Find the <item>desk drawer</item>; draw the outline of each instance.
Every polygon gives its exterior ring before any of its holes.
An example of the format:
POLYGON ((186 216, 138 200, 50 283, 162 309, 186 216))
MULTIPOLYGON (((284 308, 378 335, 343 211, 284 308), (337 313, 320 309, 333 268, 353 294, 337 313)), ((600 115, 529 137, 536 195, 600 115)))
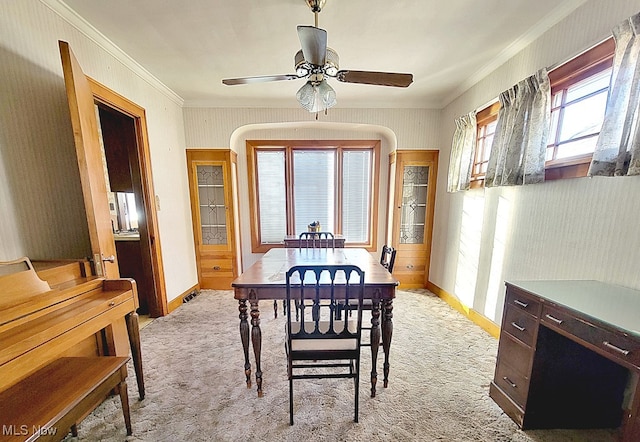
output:
POLYGON ((503 331, 507 332, 529 346, 533 346, 535 333, 538 325, 537 319, 524 311, 512 305, 507 305, 506 309, 505 318, 503 325, 503 331))
POLYGON ((494 383, 516 403, 524 409, 526 402, 529 386, 529 379, 527 378, 504 362, 499 362, 496 368, 494 383))
POLYGON ((520 342, 508 333, 501 333, 498 351, 498 364, 506 363, 517 371, 523 376, 529 377, 531 367, 532 351, 531 347, 527 346, 520 342))
POLYGON ((626 365, 630 364, 636 367, 640 367, 640 340, 633 339, 626 335, 602 328, 598 325, 576 317, 569 312, 550 306, 544 306, 542 311, 541 322, 553 329, 558 330, 575 337, 597 348, 602 352, 612 357, 611 359, 626 365))
POLYGON ((535 317, 539 317, 540 307, 540 301, 537 299, 513 286, 508 286, 506 295, 505 304, 527 312, 535 317))

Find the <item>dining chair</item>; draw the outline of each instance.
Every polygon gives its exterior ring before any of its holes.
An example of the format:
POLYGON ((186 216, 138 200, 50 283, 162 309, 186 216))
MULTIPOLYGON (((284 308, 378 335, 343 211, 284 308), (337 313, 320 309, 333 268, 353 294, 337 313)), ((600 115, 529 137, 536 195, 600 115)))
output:
MULTIPOLYGON (((303 232, 299 234, 298 241, 300 250, 305 249, 335 249, 335 238, 333 232, 303 232)), ((297 301, 295 301, 296 311, 296 320, 299 320, 299 312, 300 306, 297 301)), ((274 310, 277 310, 277 301, 274 301, 274 310)))
MULTIPOLYGON (((392 273, 395 261, 396 253, 396 249, 387 245, 383 245, 380 258, 380 264, 390 273, 392 273)), ((364 299, 362 307, 363 311, 373 311, 373 299, 364 299)), ((337 318, 340 319, 343 306, 339 304, 337 318)), ((364 322, 368 325, 362 327, 363 330, 371 330, 370 322, 364 322)), ((370 347, 371 345, 370 341, 360 344, 366 347, 370 347)), ((382 310, 382 302, 380 305, 381 312, 382 310)), ((350 302, 353 304, 353 301, 350 302)))
MULTIPOLYGON (((330 248, 335 250, 335 235, 331 232, 301 232, 298 237, 298 246, 300 250, 305 249, 316 249, 321 248, 326 249, 330 248)), ((274 307, 274 317, 277 317, 277 300, 274 300, 273 309, 274 307)), ((299 306, 296 302, 296 321, 299 317, 299 306)), ((286 315, 286 308, 283 304, 283 314, 286 315)))
POLYGON ((299 248, 330 248, 335 249, 335 238, 333 233, 329 232, 302 232, 299 236, 299 248))
POLYGON ((354 380, 354 422, 358 422, 361 333, 362 325, 362 308, 365 274, 359 267, 352 265, 320 265, 316 266, 294 266, 286 272, 286 301, 287 314, 285 347, 288 367, 290 425, 294 424, 293 411, 293 381, 303 379, 350 378, 354 380), (347 305, 352 314, 343 321, 335 319, 335 312, 339 302, 347 305), (293 321, 291 313, 291 303, 298 300, 301 310, 299 320, 293 321), (349 301, 358 300, 355 305, 349 301))
POLYGON ((396 249, 387 245, 383 245, 380 260, 380 264, 384 267, 392 274, 395 261, 396 253, 396 249))

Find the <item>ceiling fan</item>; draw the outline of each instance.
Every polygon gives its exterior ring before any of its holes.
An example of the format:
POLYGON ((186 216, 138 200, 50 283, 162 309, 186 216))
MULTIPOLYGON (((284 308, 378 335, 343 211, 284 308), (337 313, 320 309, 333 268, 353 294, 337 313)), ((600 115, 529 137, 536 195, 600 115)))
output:
POLYGON ((234 85, 287 80, 306 78, 306 83, 298 91, 296 95, 298 101, 302 107, 310 112, 317 112, 328 109, 336 104, 336 93, 327 82, 327 78, 334 78, 340 82, 399 87, 408 87, 413 81, 413 74, 367 71, 345 70, 339 70, 339 58, 337 52, 327 46, 327 31, 318 27, 318 15, 327 0, 305 0, 315 17, 315 26, 298 25, 297 30, 302 49, 294 56, 295 74, 289 74, 223 79, 222 83, 226 85, 234 85))

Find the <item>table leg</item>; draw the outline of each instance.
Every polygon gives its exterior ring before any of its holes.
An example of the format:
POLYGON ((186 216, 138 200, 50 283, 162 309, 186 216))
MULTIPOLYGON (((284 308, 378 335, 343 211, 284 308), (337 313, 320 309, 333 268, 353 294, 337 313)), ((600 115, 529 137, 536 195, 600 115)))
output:
POLYGON ((256 365, 256 380, 258 397, 263 397, 262 382, 261 359, 261 334, 259 312, 257 295, 252 290, 249 295, 249 299, 251 306, 251 322, 252 326, 251 335, 256 365))
POLYGON ((248 318, 247 309, 247 299, 239 299, 239 312, 240 325, 239 327, 240 335, 243 347, 245 363, 244 364, 244 372, 245 372, 247 388, 251 388, 251 365, 249 359, 249 327, 247 319, 248 318))
POLYGON ((142 361, 140 341, 139 322, 138 314, 134 311, 126 315, 125 319, 134 367, 139 393, 139 399, 142 400, 145 398, 145 391, 142 361))
POLYGON ((383 368, 384 377, 383 384, 384 388, 388 388, 388 380, 390 365, 389 360, 389 356, 393 330, 393 325, 392 321, 393 315, 392 311, 393 309, 393 299, 383 300, 384 304, 383 311, 382 338, 383 346, 385 357, 383 368))
POLYGON ((380 340, 380 328, 379 324, 380 310, 380 303, 376 295, 372 300, 371 323, 370 339, 372 359, 371 380, 371 397, 375 397, 376 393, 377 375, 377 358, 380 340))

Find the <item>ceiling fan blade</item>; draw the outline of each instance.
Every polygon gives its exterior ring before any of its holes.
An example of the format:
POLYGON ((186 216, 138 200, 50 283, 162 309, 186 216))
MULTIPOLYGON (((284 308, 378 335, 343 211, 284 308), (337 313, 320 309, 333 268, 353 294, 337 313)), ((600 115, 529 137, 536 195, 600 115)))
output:
POLYGON ((405 73, 396 73, 380 72, 366 71, 342 70, 336 74, 336 79, 339 81, 349 83, 357 83, 375 85, 399 87, 407 87, 413 82, 413 75, 405 73))
POLYGON ((223 84, 228 85, 251 84, 256 83, 276 81, 289 80, 293 80, 301 78, 294 74, 284 74, 282 75, 261 76, 225 79, 221 80, 223 84))
POLYGON ((313 65, 320 66, 324 66, 326 61, 327 41, 327 34, 326 30, 312 26, 299 25, 297 29, 305 61, 313 65))

